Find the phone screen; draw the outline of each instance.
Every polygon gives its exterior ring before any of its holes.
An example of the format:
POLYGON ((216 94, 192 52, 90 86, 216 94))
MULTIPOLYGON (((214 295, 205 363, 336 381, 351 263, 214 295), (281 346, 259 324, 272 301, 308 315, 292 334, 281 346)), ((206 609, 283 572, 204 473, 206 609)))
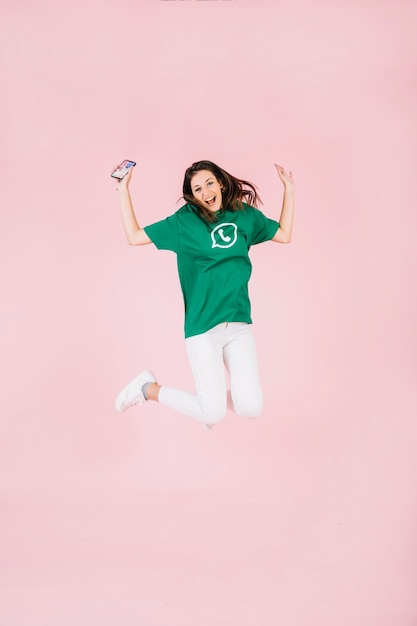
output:
POLYGON ((121 164, 117 166, 115 170, 111 173, 111 176, 120 180, 124 178, 128 172, 129 168, 130 168, 136 165, 136 162, 128 160, 124 160, 121 164))

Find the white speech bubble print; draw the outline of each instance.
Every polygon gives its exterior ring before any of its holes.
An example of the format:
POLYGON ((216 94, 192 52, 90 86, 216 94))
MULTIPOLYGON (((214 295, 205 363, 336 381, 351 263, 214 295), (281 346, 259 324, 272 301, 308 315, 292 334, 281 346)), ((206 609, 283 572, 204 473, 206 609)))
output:
POLYGON ((237 239, 237 228, 236 224, 232 223, 223 223, 218 225, 212 230, 211 234, 213 245, 212 243, 212 248, 218 247, 221 248, 228 248, 234 245, 237 239))

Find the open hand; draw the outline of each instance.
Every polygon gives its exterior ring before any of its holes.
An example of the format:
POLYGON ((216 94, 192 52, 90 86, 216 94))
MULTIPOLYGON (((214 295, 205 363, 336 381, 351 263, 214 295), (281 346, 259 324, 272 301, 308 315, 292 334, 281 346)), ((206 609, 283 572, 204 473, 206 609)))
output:
POLYGON ((286 189, 293 189, 295 185, 292 172, 287 173, 283 167, 277 164, 274 164, 278 174, 286 189))

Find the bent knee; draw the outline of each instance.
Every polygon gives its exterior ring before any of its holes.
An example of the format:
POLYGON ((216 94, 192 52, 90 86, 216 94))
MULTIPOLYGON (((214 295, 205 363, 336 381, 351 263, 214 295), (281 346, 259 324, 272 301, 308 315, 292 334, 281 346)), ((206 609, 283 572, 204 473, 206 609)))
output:
POLYGON ((205 424, 209 426, 213 426, 217 424, 225 419, 227 410, 227 406, 226 402, 206 402, 201 405, 202 416, 202 420, 205 424))
POLYGON ((214 426, 225 419, 227 411, 227 398, 214 393, 208 394, 200 394, 199 399, 201 414, 201 421, 208 426, 214 426))
POLYGON ((208 426, 213 426, 219 423, 225 419, 226 414, 226 410, 222 411, 204 411, 203 414, 203 422, 208 426))
POLYGON ((258 401, 249 403, 245 403, 234 407, 236 414, 243 418, 252 419, 259 417, 262 413, 263 408, 263 404, 262 399, 258 401))

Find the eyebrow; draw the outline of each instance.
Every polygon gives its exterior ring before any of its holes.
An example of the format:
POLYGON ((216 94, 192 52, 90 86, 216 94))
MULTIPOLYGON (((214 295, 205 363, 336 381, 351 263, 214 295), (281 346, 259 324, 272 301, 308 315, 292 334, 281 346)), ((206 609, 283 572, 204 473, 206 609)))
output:
MULTIPOLYGON (((207 182, 214 179, 213 178, 211 175, 209 178, 207 178, 205 182, 207 182)), ((194 190, 196 187, 200 187, 200 184, 196 184, 194 185, 193 186, 194 190)))

